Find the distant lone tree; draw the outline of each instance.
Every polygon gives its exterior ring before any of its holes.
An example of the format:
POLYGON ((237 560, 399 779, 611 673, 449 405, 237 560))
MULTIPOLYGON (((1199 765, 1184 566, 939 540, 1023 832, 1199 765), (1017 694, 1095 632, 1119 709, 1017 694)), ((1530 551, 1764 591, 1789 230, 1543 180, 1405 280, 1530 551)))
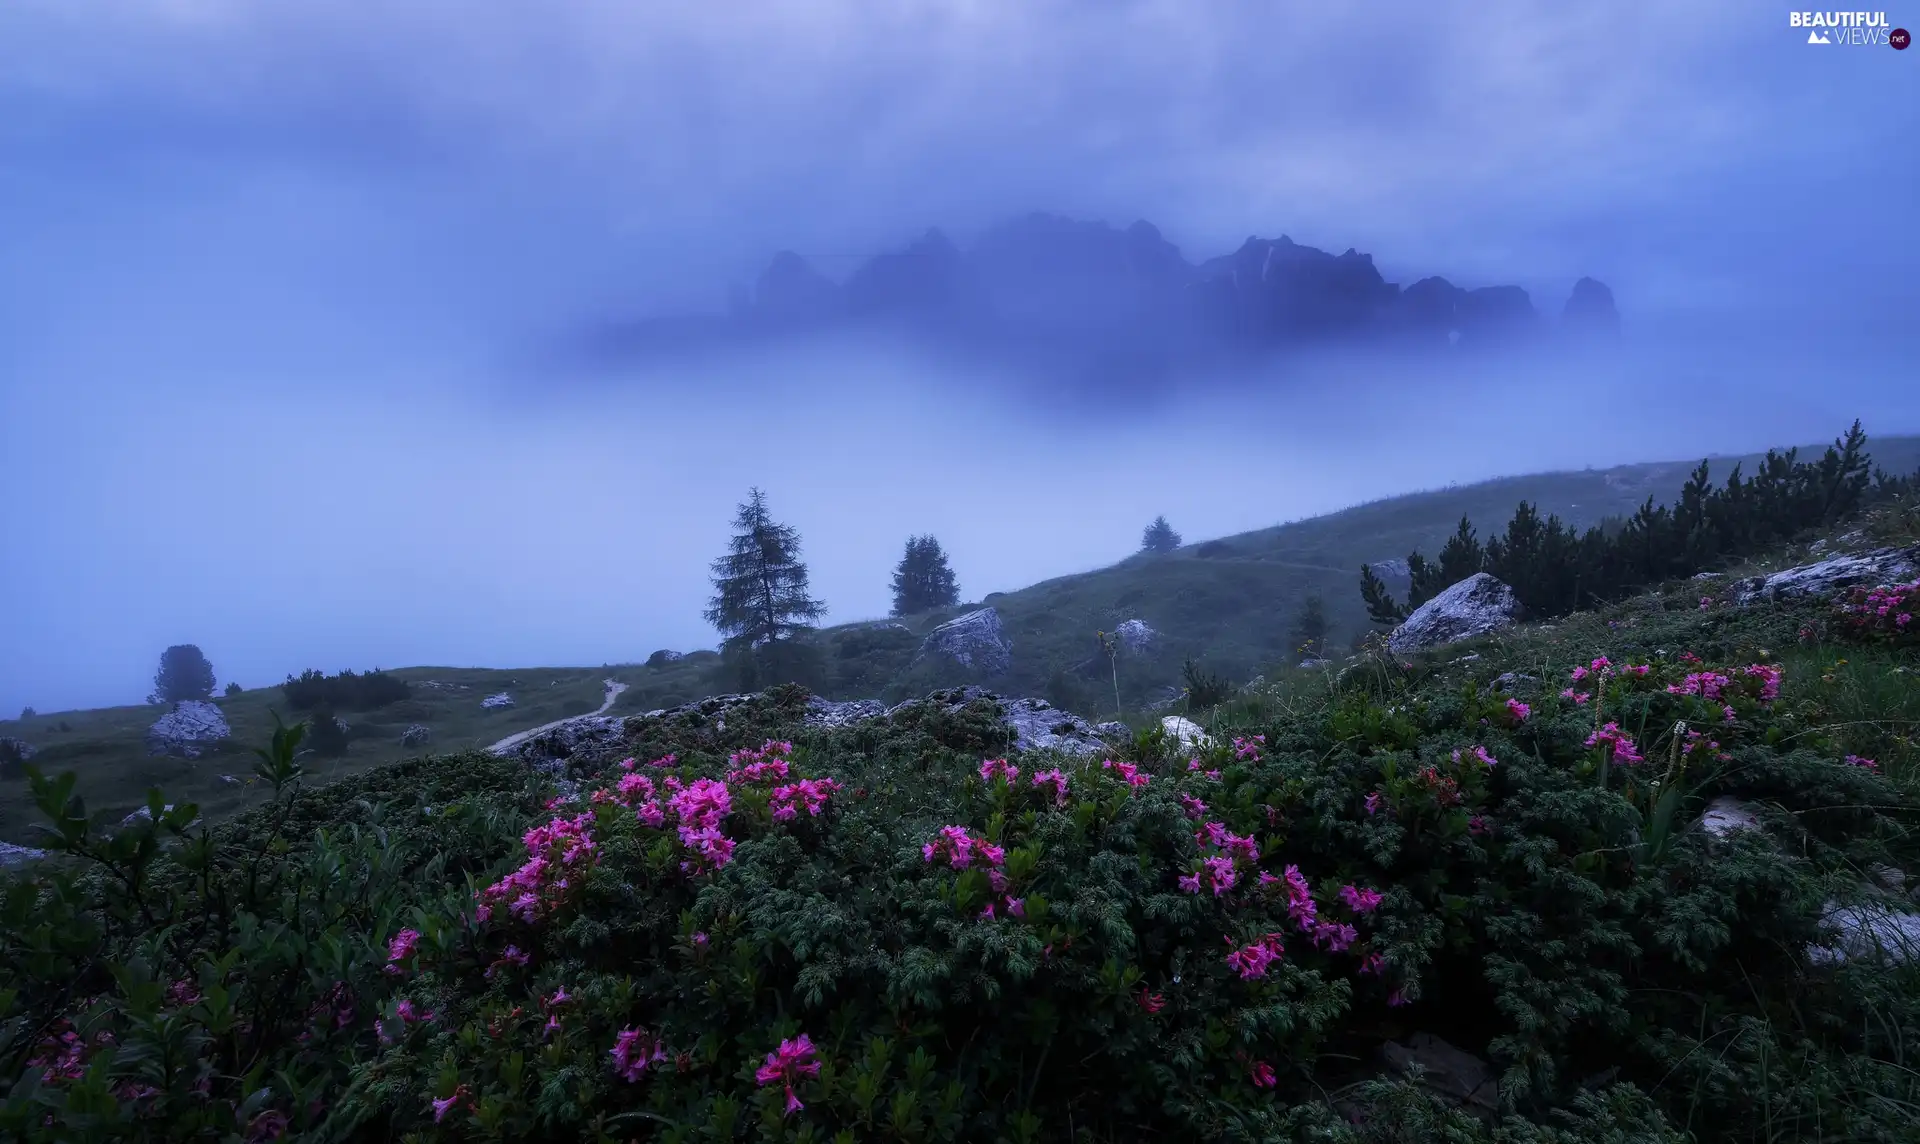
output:
POLYGON ((188 700, 208 700, 214 691, 215 679, 212 666, 196 645, 176 645, 170 647, 162 654, 155 680, 155 694, 151 697, 154 702, 172 703, 188 700))
POLYGON ((243 689, 237 682, 230 681, 225 688, 224 694, 228 697, 232 697, 241 694, 243 689))
POLYGON ((1144 529, 1141 545, 1143 550, 1154 552, 1169 552, 1179 547, 1183 539, 1171 526, 1163 515, 1156 517, 1152 523, 1144 529))
POLYGON ((23 708, 20 718, 22 720, 33 719, 36 715, 36 710, 31 706, 27 706, 23 708))
POLYGON ((896 616, 908 615, 955 604, 959 599, 956 579, 943 549, 932 535, 909 537, 902 559, 893 574, 892 585, 894 596, 892 614, 896 616))
POLYGON ((711 564, 716 593, 703 615, 723 636, 723 652, 750 653, 753 659, 773 666, 784 646, 811 629, 814 622, 827 612, 824 605, 810 597, 807 568, 798 560, 800 541, 797 530, 770 519, 762 491, 756 488, 738 510, 728 553, 711 564))
POLYGON ((1304 659, 1323 659, 1330 628, 1322 598, 1316 594, 1307 597, 1294 623, 1292 637, 1295 649, 1304 659))

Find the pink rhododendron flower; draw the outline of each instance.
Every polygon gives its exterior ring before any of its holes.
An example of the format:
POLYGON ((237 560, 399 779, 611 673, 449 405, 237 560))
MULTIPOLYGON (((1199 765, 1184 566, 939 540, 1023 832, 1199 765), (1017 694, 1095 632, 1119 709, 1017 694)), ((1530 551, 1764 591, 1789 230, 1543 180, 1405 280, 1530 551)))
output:
POLYGON ((970 836, 966 828, 958 825, 943 827, 934 840, 923 847, 923 856, 929 863, 943 856, 953 869, 968 869, 977 857, 989 866, 1004 865, 1004 849, 983 839, 970 836))
POLYGON ((1255 1061, 1250 1070, 1251 1081, 1258 1087, 1267 1088, 1273 1087, 1277 1082, 1276 1075, 1271 1065, 1264 1061, 1255 1061))
POLYGON ((1576 705, 1583 705, 1588 702, 1591 697, 1590 693, 1582 692, 1576 692, 1571 688, 1567 688, 1560 693, 1562 698, 1569 699, 1573 701, 1576 705))
POLYGON ((1385 964, 1383 956, 1377 952, 1369 954, 1363 958, 1357 972, 1366 975, 1378 975, 1384 972, 1385 964))
POLYGON ((762 1066, 756 1072, 756 1080, 762 1088, 777 1082, 785 1087, 787 1115, 805 1107, 794 1094, 794 1084, 804 1077, 816 1076, 821 1066, 814 1058, 816 1049, 805 1033, 795 1039, 783 1040, 776 1051, 768 1053, 762 1066))
POLYGON ((1873 759, 1851 754, 1844 757, 1847 764, 1875 771, 1878 769, 1877 762, 1873 759))
POLYGON ((1035 773, 1032 777, 1032 785, 1037 788, 1049 786, 1053 787, 1055 805, 1062 807, 1066 805, 1068 797, 1068 777, 1057 768, 1035 773))
POLYGON ((443 1099, 432 1099, 431 1104, 434 1111, 434 1120, 437 1124, 444 1119, 448 1112, 461 1102, 469 1098, 469 1092, 467 1086, 463 1084, 458 1086, 452 1094, 443 1099))
POLYGON ((1469 834, 1476 836, 1485 835, 1491 831, 1491 827, 1486 819, 1480 815, 1472 815, 1468 823, 1469 834))
POLYGON ((1369 815, 1373 815, 1379 810, 1382 799, 1382 792, 1375 791, 1368 794, 1364 801, 1365 812, 1369 815))
POLYGON ((1636 764, 1644 761, 1632 739, 1613 722, 1609 722, 1602 729, 1591 734, 1584 743, 1589 747, 1599 746, 1609 752, 1614 764, 1636 764))
POLYGON ((1144 986, 1138 998, 1139 1005, 1149 1014, 1156 1014, 1164 1008, 1165 1002, 1163 995, 1148 992, 1144 986))
POLYGON ((1311 938, 1316 947, 1335 952, 1342 952, 1349 948, 1358 938, 1358 932, 1351 924, 1323 922, 1317 922, 1312 931, 1311 938))
POLYGON ((1150 782, 1150 775, 1140 771, 1137 765, 1129 762, 1116 762, 1112 760, 1104 760, 1101 768, 1115 771, 1131 787, 1143 787, 1150 782))
POLYGON ((1258 762, 1261 758, 1261 750, 1265 743, 1265 735, 1255 735, 1250 737, 1235 737, 1232 741, 1232 745, 1236 758, 1240 760, 1258 762))
POLYGON ((697 931, 691 935, 691 942, 697 947, 703 947, 709 944, 709 936, 703 931, 697 931))
POLYGON ((794 748, 791 742, 767 740, 759 749, 743 749, 732 753, 729 758, 730 771, 727 776, 728 783, 755 783, 787 778, 790 770, 787 758, 794 748))
POLYGON ((1024 903, 1024 898, 1010 897, 1006 899, 1006 909, 1010 917, 1024 918, 1026 914, 1024 903))
POLYGON ((1456 764, 1460 764, 1464 756, 1477 761, 1490 768, 1497 766, 1497 761, 1487 750, 1484 746, 1476 745, 1465 752, 1456 748, 1452 753, 1452 761, 1456 764))
POLYGON ((1004 778, 1010 786, 1018 778, 1019 768, 1011 764, 1005 759, 990 759, 982 762, 979 769, 979 773, 982 780, 990 783, 996 779, 1004 778))
POLYGON ((1530 717, 1530 707, 1516 698, 1508 698, 1505 704, 1508 713, 1518 722, 1525 722, 1530 717))
POLYGON ((1230 948, 1226 958, 1228 965, 1240 973, 1241 979, 1252 979, 1265 976, 1271 963, 1283 955, 1284 947, 1278 934, 1268 934, 1258 941, 1239 948, 1232 948, 1232 939, 1226 939, 1230 948))
POLYGON ((1179 798, 1188 817, 1198 820, 1204 817, 1207 809, 1207 803, 1181 792, 1179 798))
POLYGON ((1200 889, 1201 875, 1197 872, 1179 876, 1178 881, 1179 888, 1184 892, 1197 894, 1200 889))
POLYGON ((629 1083, 637 1082, 650 1064, 661 1062, 667 1058, 664 1046, 657 1037, 643 1029, 628 1027, 618 1034, 615 1047, 610 1051, 617 1075, 629 1083))
POLYGON ((1358 914, 1367 914, 1378 908, 1384 897, 1376 890, 1359 888, 1351 884, 1342 887, 1339 892, 1340 899, 1358 914))
POLYGON ((842 789, 841 784, 832 778, 801 779, 793 784, 776 786, 771 793, 770 806, 773 818, 778 821, 787 821, 796 817, 799 809, 804 808, 810 817, 818 816, 824 808, 831 792, 842 789))

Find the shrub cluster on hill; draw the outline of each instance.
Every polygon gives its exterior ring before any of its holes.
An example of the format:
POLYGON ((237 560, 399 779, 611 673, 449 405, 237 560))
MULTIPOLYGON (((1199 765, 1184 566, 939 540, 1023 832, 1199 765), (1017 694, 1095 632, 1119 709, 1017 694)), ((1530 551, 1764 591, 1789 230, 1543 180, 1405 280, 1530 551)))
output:
POLYGON ((273 801, 230 825, 189 830, 196 809, 149 796, 151 819, 104 829, 73 796, 73 776, 32 779, 59 861, 13 874, 0 895, 0 1132, 25 1141, 130 1139, 763 1140, 1432 1140, 1526 1142, 1913 1138, 1920 986, 1914 967, 1810 960, 1825 901, 1855 893, 1870 868, 1920 869, 1910 778, 1860 754, 1851 720, 1821 715, 1825 686, 1789 674, 1778 651, 1803 630, 1850 642, 1819 654, 1912 657, 1871 598, 1741 623, 1682 603, 1655 648, 1624 627, 1565 664, 1475 662, 1473 671, 1368 659, 1283 709, 1223 709, 1204 750, 1170 755, 1161 736, 1108 760, 1013 753, 992 705, 910 707, 890 721, 805 729, 805 692, 780 688, 745 706, 630 722, 624 757, 543 776, 491 755, 420 759, 312 791, 302 785, 299 729, 278 732, 257 768, 273 801), (1365 1067, 1383 1044, 1424 1030, 1493 1061, 1499 1099, 1476 1112, 1365 1067), (1761 804, 1768 831, 1721 838, 1683 827, 1723 794, 1761 804), (1509 666, 1544 676, 1520 695, 1493 686, 1509 666))
POLYGON ((1534 506, 1522 501, 1504 532, 1482 543, 1466 517, 1433 562, 1416 551, 1407 558, 1412 580, 1405 608, 1395 601, 1370 566, 1361 569, 1361 591, 1371 618, 1381 624, 1399 623, 1409 611, 1454 584, 1484 570, 1509 585, 1531 616, 1555 616, 1596 605, 1661 582, 1715 568, 1728 559, 1748 557, 1812 529, 1831 526, 1870 504, 1920 490, 1920 474, 1898 477, 1874 470, 1858 420, 1817 460, 1799 460, 1797 450, 1769 451, 1754 477, 1744 480, 1737 464, 1722 487, 1713 486, 1705 459, 1693 472, 1674 506, 1656 505, 1651 497, 1631 517, 1606 521, 1581 534, 1551 514, 1543 520, 1534 506))
POLYGON ((297 677, 290 676, 282 686, 283 693, 291 709, 298 712, 318 711, 323 708, 333 711, 371 711, 411 698, 411 688, 408 683, 377 669, 360 675, 349 669, 332 676, 309 668, 297 677))

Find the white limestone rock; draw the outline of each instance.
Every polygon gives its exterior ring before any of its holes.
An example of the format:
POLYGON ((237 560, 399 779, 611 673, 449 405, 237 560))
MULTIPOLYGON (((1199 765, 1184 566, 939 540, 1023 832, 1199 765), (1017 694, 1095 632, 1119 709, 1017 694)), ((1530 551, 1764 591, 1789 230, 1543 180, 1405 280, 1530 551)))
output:
POLYGON ((1419 607, 1390 635, 1387 647, 1396 654, 1409 654, 1501 630, 1517 621, 1521 608, 1510 586, 1483 571, 1453 585, 1419 607))
POLYGON ((153 723, 146 734, 146 748, 149 755, 156 756, 166 755, 194 759, 231 737, 231 730, 221 710, 210 701, 186 700, 175 704, 172 709, 153 723))

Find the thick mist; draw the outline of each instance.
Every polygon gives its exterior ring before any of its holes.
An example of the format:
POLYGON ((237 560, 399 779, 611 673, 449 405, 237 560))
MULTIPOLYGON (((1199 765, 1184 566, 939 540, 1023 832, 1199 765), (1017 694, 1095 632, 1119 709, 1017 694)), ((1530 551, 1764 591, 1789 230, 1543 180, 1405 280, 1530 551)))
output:
POLYGON ((1920 308, 1920 242, 1904 218, 1920 164, 1898 141, 1920 124, 1910 52, 1810 49, 1778 13, 1729 2, 1587 6, 1385 4, 1357 14, 1313 4, 775 3, 726 11, 702 5, 396 3, 373 15, 313 2, 21 0, 0 10, 0 672, 0 713, 139 701, 165 645, 199 643, 223 680, 264 686, 307 667, 596 664, 714 643, 699 615, 735 503, 755 484, 798 529, 830 623, 883 614, 888 573, 908 533, 939 535, 969 599, 1122 558, 1157 512, 1195 541, 1448 481, 1826 440, 1859 415, 1874 434, 1920 431, 1920 390, 1902 334, 1920 308), (1522 284, 1550 311, 1581 274, 1613 287, 1628 336, 1617 352, 1400 361, 1354 353, 1216 375, 1175 373, 1151 393, 1057 395, 1046 378, 960 365, 895 343, 812 342, 581 376, 544 367, 546 349, 610 318, 711 309, 786 247, 834 274, 935 224, 959 236, 1035 208, 1122 224, 1147 217, 1196 261, 1258 235, 1371 253, 1388 279, 1522 284))

